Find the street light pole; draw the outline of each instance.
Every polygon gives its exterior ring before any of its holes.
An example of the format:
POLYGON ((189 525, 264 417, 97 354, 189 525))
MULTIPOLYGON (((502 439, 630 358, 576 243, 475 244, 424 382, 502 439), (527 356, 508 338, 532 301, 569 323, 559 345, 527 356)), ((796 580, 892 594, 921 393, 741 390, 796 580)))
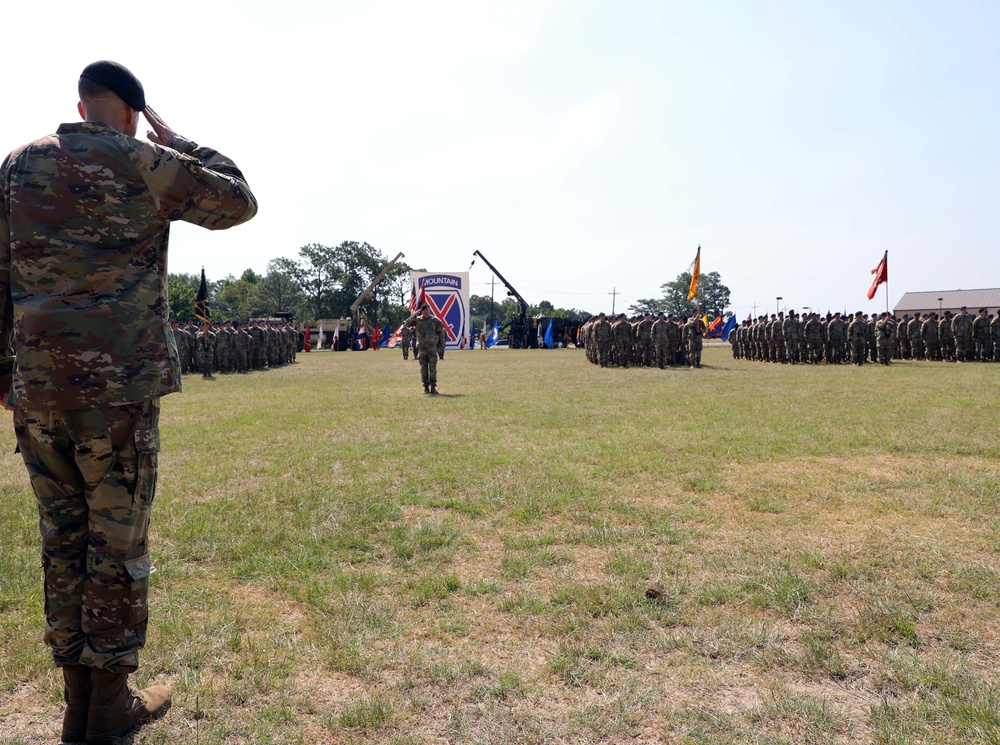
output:
POLYGON ((776 298, 776 313, 780 313, 780 302, 783 298, 784 297, 778 296, 776 298))

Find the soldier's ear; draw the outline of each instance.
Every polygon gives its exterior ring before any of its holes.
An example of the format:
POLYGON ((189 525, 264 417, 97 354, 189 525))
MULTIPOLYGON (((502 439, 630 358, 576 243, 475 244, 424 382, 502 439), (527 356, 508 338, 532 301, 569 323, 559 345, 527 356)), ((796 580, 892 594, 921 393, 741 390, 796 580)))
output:
POLYGON ((82 102, 78 102, 77 107, 78 111, 80 115, 81 119, 86 120, 86 115, 83 106, 82 102))

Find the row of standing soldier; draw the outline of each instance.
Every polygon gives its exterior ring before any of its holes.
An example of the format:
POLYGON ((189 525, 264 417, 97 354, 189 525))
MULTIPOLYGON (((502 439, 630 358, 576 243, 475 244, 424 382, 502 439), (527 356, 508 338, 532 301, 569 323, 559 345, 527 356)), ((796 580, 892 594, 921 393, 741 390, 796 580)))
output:
POLYGON ((259 321, 247 322, 227 321, 221 324, 202 324, 197 328, 191 320, 184 327, 172 320, 172 327, 180 358, 182 373, 186 374, 198 371, 205 377, 211 376, 213 372, 245 372, 279 366, 295 361, 299 336, 289 323, 259 321))
POLYGON ((602 367, 613 365, 627 367, 631 364, 639 366, 656 366, 662 369, 668 366, 683 366, 700 367, 702 347, 706 327, 701 317, 676 317, 660 313, 655 319, 649 314, 628 319, 623 313, 609 319, 603 312, 584 323, 579 332, 579 343, 585 347, 588 361, 602 367))
POLYGON ((1000 317, 991 317, 984 308, 974 318, 964 306, 957 315, 950 312, 905 315, 898 321, 887 312, 867 315, 859 311, 852 316, 842 317, 839 312, 822 318, 817 314, 780 313, 762 316, 735 329, 730 336, 734 358, 780 363, 842 364, 848 362, 859 365, 867 361, 889 364, 892 359, 907 359, 941 361, 1000 361, 1000 317))

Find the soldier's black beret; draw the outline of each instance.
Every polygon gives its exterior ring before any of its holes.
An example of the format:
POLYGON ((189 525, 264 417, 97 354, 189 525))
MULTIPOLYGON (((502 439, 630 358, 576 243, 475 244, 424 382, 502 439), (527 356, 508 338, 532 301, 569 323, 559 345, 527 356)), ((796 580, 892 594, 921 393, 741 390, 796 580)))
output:
POLYGON ((119 96, 127 104, 136 111, 143 111, 146 107, 143 86, 133 73, 119 63, 102 59, 85 67, 80 77, 85 78, 109 89, 119 96))

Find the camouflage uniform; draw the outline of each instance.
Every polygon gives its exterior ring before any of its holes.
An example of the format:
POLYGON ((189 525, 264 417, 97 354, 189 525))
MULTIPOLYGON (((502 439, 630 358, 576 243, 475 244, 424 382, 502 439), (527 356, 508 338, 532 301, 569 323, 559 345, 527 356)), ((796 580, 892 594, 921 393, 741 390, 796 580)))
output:
POLYGON ((828 336, 831 348, 831 357, 830 361, 835 364, 840 364, 844 362, 847 357, 848 324, 841 316, 838 311, 828 325, 828 336))
POLYGON ((216 332, 212 331, 207 323, 204 328, 196 333, 196 345, 198 352, 198 356, 199 368, 203 377, 210 377, 215 367, 216 332))
POLYGON ((958 362, 968 361, 972 358, 973 326, 973 318, 967 313, 967 309, 963 307, 960 313, 953 318, 952 323, 952 328, 956 346, 956 358, 958 362))
POLYGON ((926 359, 934 361, 941 360, 941 347, 939 331, 939 324, 936 314, 931 313, 924 321, 921 326, 921 336, 924 346, 926 359))
POLYGON ((863 365, 866 359, 866 355, 868 336, 867 322, 864 318, 862 313, 858 312, 848 328, 848 334, 851 345, 852 362, 859 366, 863 365))
POLYGON ((631 326, 623 314, 616 323, 612 324, 612 335, 614 342, 614 348, 617 352, 617 363, 623 367, 628 367, 632 349, 633 338, 631 326))
POLYGON ((191 339, 186 330, 175 323, 172 323, 172 329, 177 347, 178 351, 178 359, 182 374, 186 374, 191 371, 190 364, 190 351, 191 339))
POLYGON ((990 334, 992 339, 992 343, 994 356, 994 361, 1000 362, 1000 311, 993 319, 990 324, 990 334))
POLYGON ((610 356, 612 341, 612 327, 603 312, 595 323, 592 331, 597 353, 599 367, 606 367, 610 362, 610 356))
POLYGON ((233 341, 233 352, 234 368, 240 372, 247 372, 249 368, 249 354, 252 343, 252 339, 244 326, 241 324, 234 334, 233 341))
POLYGON ((822 360, 823 354, 823 343, 822 324, 819 320, 816 313, 809 315, 809 320, 806 321, 804 329, 807 351, 806 360, 813 364, 817 364, 822 360))
POLYGON ((152 570, 146 536, 156 480, 159 397, 180 389, 180 359, 167 319, 167 239, 170 220, 183 220, 214 229, 228 228, 252 218, 257 205, 236 165, 217 152, 176 136, 169 148, 134 139, 99 121, 60 125, 57 132, 13 151, 0 168, 0 352, 13 351, 0 365, 0 390, 11 390, 16 437, 38 502, 45 578, 46 639, 56 665, 90 665, 115 673, 134 670, 145 639, 148 575, 152 570))
POLYGON ((979 313, 973 322, 973 336, 975 348, 975 359, 979 361, 988 361, 992 359, 992 353, 990 331, 990 321, 984 308, 979 313))
POLYGON ((215 354, 217 362, 217 366, 220 372, 229 372, 231 369, 231 355, 233 340, 231 329, 228 322, 216 333, 216 341, 215 354))
POLYGON ((652 366, 654 357, 652 334, 653 320, 647 315, 635 325, 636 351, 637 351, 636 362, 644 366, 652 366))
POLYGON ((266 365, 266 332, 258 320, 248 331, 253 341, 251 349, 251 364, 254 369, 264 369, 266 365))
POLYGON ((877 336, 878 361, 883 365, 887 365, 891 364, 892 349, 892 344, 894 336, 894 323, 891 317, 887 313, 883 313, 880 318, 876 321, 875 325, 877 336))
POLYGON ((413 333, 412 329, 404 325, 401 331, 401 339, 403 359, 408 360, 409 356, 409 352, 412 342, 413 333))
POLYGON ((413 329, 415 337, 419 346, 418 359, 420 363, 421 379, 426 392, 430 389, 436 393, 436 373, 438 357, 443 357, 447 338, 442 321, 432 314, 425 318, 420 314, 415 313, 404 322, 405 326, 413 329))
POLYGON ((955 357, 955 338, 952 326, 952 317, 950 312, 946 311, 943 318, 939 322, 939 337, 941 345, 941 350, 943 359, 949 361, 954 361, 955 357))
POLYGON ((666 320, 662 313, 653 324, 651 330, 651 335, 655 353, 655 360, 656 364, 660 369, 664 369, 667 364, 673 362, 669 358, 671 333, 670 327, 674 325, 666 320))
POLYGON ((917 360, 924 360, 924 344, 920 332, 922 324, 921 318, 919 313, 915 313, 913 319, 911 319, 907 327, 907 335, 909 339, 912 359, 917 360))
POLYGON ((782 336, 784 340, 784 350, 787 361, 794 364, 799 362, 799 354, 800 350, 799 337, 799 324, 794 311, 790 311, 788 315, 783 321, 781 326, 782 336))
POLYGON ((701 318, 695 316, 690 319, 684 327, 684 336, 687 342, 688 360, 689 365, 696 368, 700 368, 703 339, 706 329, 705 325, 701 318))
POLYGON ((909 340, 908 329, 910 318, 908 314, 904 314, 898 326, 897 335, 900 359, 912 359, 912 352, 909 340))

